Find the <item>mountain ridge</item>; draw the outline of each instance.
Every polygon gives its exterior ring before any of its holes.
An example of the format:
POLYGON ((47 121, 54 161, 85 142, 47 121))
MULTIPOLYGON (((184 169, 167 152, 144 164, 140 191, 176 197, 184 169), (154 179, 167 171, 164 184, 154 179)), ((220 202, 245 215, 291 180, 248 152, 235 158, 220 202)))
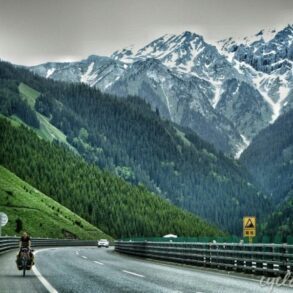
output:
POLYGON ((145 46, 135 51, 130 48, 121 49, 115 52, 109 57, 90 56, 85 60, 64 65, 52 63, 35 66, 30 68, 34 72, 42 76, 65 81, 84 82, 105 92, 121 96, 126 96, 133 93, 143 98, 152 105, 154 111, 159 105, 160 111, 164 117, 198 132, 195 121, 200 120, 203 127, 214 130, 204 134, 198 133, 202 138, 213 144, 218 149, 230 155, 239 157, 241 153, 258 133, 285 112, 293 107, 290 97, 293 85, 292 68, 292 42, 293 36, 292 25, 274 33, 268 42, 262 41, 263 31, 256 34, 256 41, 241 43, 235 47, 235 41, 231 39, 213 44, 206 42, 202 36, 186 31, 178 35, 170 34, 156 39, 145 46), (145 61, 145 84, 135 76, 136 68, 145 61), (227 85, 236 79, 240 87, 240 92, 236 97, 227 85), (272 56, 266 53, 273 48, 278 48, 279 52, 272 56), (193 75, 197 84, 192 86, 187 82, 193 75), (237 115, 231 115, 232 104, 238 109, 237 115), (174 114, 168 116, 167 111, 172 105, 174 114), (245 106, 241 103, 242 97, 248 101, 245 106), (192 108, 191 100, 198 105, 196 109, 192 108), (271 66, 269 71, 264 70, 262 66, 271 66), (179 118, 183 115, 191 118, 183 120, 179 118), (183 84, 178 82, 178 78, 187 81, 183 84), (150 58, 160 61, 151 64, 150 58), (269 60, 274 60, 274 65, 268 65, 269 60), (218 106, 222 99, 228 101, 218 106), (166 97, 173 101, 170 105, 166 97), (165 89, 157 91, 158 86, 165 89), (167 69, 162 72, 163 65, 167 69), (258 66, 256 62, 265 65, 258 66), (229 123, 223 123, 226 118, 229 123), (205 99, 200 98, 203 93, 205 99), (233 123, 232 128, 227 125, 233 123), (254 127, 249 127, 250 122, 254 127), (216 114, 217 118, 212 117, 216 114))

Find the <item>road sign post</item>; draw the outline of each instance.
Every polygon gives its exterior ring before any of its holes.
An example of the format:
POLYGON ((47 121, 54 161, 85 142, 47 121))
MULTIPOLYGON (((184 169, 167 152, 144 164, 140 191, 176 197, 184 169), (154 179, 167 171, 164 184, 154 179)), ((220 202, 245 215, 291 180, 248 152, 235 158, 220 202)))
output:
POLYGON ((8 222, 8 217, 5 213, 1 212, 0 213, 0 237, 2 234, 2 227, 4 227, 8 222))
POLYGON ((252 216, 245 216, 247 217, 243 217, 243 235, 244 237, 248 237, 249 241, 249 243, 252 243, 253 241, 253 237, 257 236, 256 235, 256 217, 252 216))

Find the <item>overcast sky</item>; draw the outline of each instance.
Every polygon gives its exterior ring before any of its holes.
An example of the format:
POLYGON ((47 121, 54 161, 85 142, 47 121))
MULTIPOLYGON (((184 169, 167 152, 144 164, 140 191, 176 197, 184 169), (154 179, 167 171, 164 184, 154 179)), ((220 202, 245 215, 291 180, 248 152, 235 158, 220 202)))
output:
POLYGON ((0 58, 18 64, 32 65, 50 61, 58 61, 79 60, 93 54, 110 56, 113 51, 133 44, 137 47, 141 47, 158 37, 167 33, 180 33, 187 30, 203 35, 206 40, 213 41, 232 36, 240 36, 253 35, 263 28, 281 28, 293 22, 293 0, 0 0, 0 58))

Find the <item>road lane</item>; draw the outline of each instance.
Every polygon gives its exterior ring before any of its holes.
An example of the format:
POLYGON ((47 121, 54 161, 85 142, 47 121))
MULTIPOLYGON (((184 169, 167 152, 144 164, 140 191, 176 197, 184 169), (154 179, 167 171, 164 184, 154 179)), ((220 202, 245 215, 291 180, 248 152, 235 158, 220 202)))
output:
POLYGON ((146 292, 177 292, 168 290, 158 285, 147 282, 144 284, 137 280, 137 277, 122 272, 122 269, 117 269, 109 263, 122 261, 118 255, 112 253, 107 254, 112 250, 94 248, 80 249, 78 257, 74 248, 63 248, 65 249, 52 250, 48 250, 38 254, 37 263, 41 273, 50 283, 55 288, 60 292, 146 292), (103 266, 95 263, 95 261, 103 263, 103 266), (81 257, 86 255, 87 259, 81 257), (52 260, 48 263, 46 260, 52 260))
MULTIPOLYGON (((85 292, 192 292, 221 292, 230 293, 241 292, 246 293, 259 292, 268 293, 268 288, 261 288, 258 281, 249 279, 231 276, 219 273, 186 267, 139 259, 114 252, 112 249, 98 248, 87 248, 71 249, 65 248, 52 251, 48 250, 41 254, 38 259, 38 264, 42 273, 52 284, 59 291, 64 292, 80 292, 81 288, 85 292), (45 267, 43 262, 45 258, 56 259, 61 271, 58 274, 64 274, 61 279, 54 271, 54 268, 49 267, 45 267), (65 273, 69 267, 72 272, 70 275, 65 273), (85 255, 86 259, 80 257, 85 255), (98 263, 103 263, 103 265, 98 265, 98 263), (75 254, 78 250, 79 255, 75 254)), ((293 289, 283 288, 276 288, 274 292, 289 292, 293 289)))
MULTIPOLYGON (((176 292, 221 292, 230 293, 241 292, 263 292, 268 293, 268 287, 262 289, 259 284, 259 280, 254 280, 247 277, 229 275, 225 273, 204 270, 197 267, 184 266, 176 265, 137 258, 113 252, 114 251, 101 250, 103 259, 101 259, 106 265, 111 267, 114 270, 127 270, 144 276, 147 283, 159 284, 162 290, 167 289, 170 293, 173 289, 176 292)), ((82 252, 90 259, 96 257, 100 252, 95 249, 89 249, 82 252)), ((293 288, 275 288, 274 292, 292 292, 293 288)), ((140 292, 144 292, 144 288, 142 287, 140 292)))
MULTIPOLYGON (((190 292, 194 293, 199 292, 205 293, 214 292, 218 292, 233 293, 237 292, 250 293, 256 292, 265 293, 269 293, 269 287, 261 288, 258 281, 211 271, 206 271, 191 267, 169 264, 136 258, 117 253, 111 249, 91 247, 92 248, 60 248, 39 250, 36 259, 37 268, 40 273, 49 283, 54 288, 59 292, 190 292)), ((0 264, 3 264, 5 273, 0 273, 1 292, 44 292, 45 289, 35 276, 30 272, 28 279, 23 280, 16 268, 12 262, 15 256, 15 252, 0 256, 0 264), (2 281, 4 280, 4 289, 8 291, 2 291, 2 281), (19 281, 23 281, 20 285, 19 281)), ((275 288, 274 292, 279 293, 292 292, 293 288, 275 288)))
POLYGON ((22 272, 17 269, 15 261, 16 259, 16 255, 17 251, 11 251, 0 256, 0 293, 8 293, 37 292, 47 292, 47 291, 32 271, 27 271, 25 279, 22 275, 22 272))

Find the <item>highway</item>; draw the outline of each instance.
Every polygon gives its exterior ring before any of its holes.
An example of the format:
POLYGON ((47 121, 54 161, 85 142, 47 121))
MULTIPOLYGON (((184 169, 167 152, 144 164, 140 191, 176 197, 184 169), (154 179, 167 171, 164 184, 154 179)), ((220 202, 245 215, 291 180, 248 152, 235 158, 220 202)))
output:
POLYGON ((216 271, 202 270, 196 267, 182 266, 137 258, 116 253, 112 248, 80 247, 69 247, 65 248, 53 248, 36 250, 36 265, 34 271, 29 271, 24 279, 21 274, 17 269, 15 263, 15 251, 0 255, 0 292, 85 292, 182 292, 203 293, 207 292, 240 293, 265 292, 293 292, 293 289, 282 287, 270 291, 269 287, 261 287, 258 280, 249 278, 244 275, 230 275, 216 271))

